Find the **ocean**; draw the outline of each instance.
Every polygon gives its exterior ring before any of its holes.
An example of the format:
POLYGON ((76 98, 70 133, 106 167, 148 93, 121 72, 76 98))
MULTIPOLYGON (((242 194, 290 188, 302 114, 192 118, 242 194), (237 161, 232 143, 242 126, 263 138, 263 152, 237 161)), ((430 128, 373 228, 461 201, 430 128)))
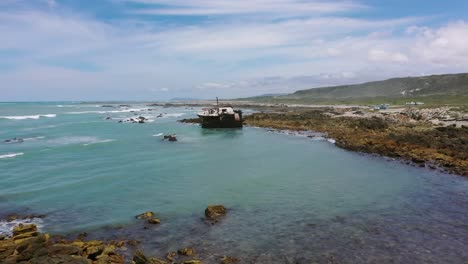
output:
MULTIPOLYGON (((150 106, 146 104, 131 102, 127 107, 104 107, 100 104, 87 103, 54 102, 50 103, 0 103, 0 216, 11 213, 47 215, 42 219, 33 219, 43 232, 68 235, 86 232, 93 238, 106 239, 131 238, 143 241, 140 245, 148 255, 163 256, 168 252, 186 246, 194 247, 205 263, 217 263, 220 255, 238 256, 244 263, 462 263, 468 262, 468 182, 466 178, 412 166, 391 159, 347 151, 322 138, 311 139, 304 136, 273 132, 261 128, 247 127, 240 129, 202 129, 198 125, 178 123, 178 119, 194 117, 199 108, 150 106), (210 204, 224 204, 229 212, 218 224, 211 225, 203 221, 204 209, 210 204), (145 211, 154 211, 163 222, 159 225, 146 228, 134 216, 145 211), (148 118, 145 124, 124 122, 139 115, 148 118), (163 141, 162 135, 177 134, 177 142, 163 141)), ((12 223, 0 220, 0 234, 9 234, 12 223)))

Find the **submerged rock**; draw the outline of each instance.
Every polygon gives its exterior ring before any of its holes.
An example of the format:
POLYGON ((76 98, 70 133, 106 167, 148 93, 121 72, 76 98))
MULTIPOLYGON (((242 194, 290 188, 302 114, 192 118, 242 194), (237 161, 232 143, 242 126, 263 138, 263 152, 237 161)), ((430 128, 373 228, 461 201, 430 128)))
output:
POLYGON ((163 140, 167 140, 171 142, 173 142, 177 141, 177 138, 175 134, 171 134, 173 135, 165 135, 163 136, 163 140))
POLYGON ((140 215, 134 216, 138 219, 148 220, 146 221, 150 224, 160 224, 161 220, 160 219, 155 217, 155 213, 150 211, 139 214, 140 215))
POLYGON ((48 234, 41 234, 37 231, 37 227, 33 224, 20 224, 13 228, 13 237, 8 239, 0 240, 0 263, 73 263, 80 263, 87 264, 91 263, 102 264, 124 264, 124 257, 116 253, 116 246, 100 241, 76 241, 70 242, 60 238, 59 242, 52 240, 48 234))
POLYGON ((221 264, 229 264, 238 263, 239 261, 239 259, 234 257, 228 256, 223 256, 225 257, 221 258, 221 264))
POLYGON ((137 215, 136 217, 135 215, 135 218, 140 219, 149 219, 154 217, 155 215, 155 213, 151 211, 148 211, 137 215))
POLYGON ((179 255, 190 256, 194 255, 195 253, 194 249, 190 248, 182 248, 177 251, 177 252, 179 255))
POLYGON ((146 256, 144 254, 141 250, 137 250, 133 258, 133 262, 136 264, 164 264, 168 263, 164 261, 156 258, 149 258, 146 256))
POLYGON ((227 209, 222 205, 209 205, 205 210, 205 214, 206 218, 211 219, 216 219, 223 216, 227 213, 227 209))
POLYGON ((199 260, 189 260, 182 262, 182 264, 203 264, 203 262, 199 260))

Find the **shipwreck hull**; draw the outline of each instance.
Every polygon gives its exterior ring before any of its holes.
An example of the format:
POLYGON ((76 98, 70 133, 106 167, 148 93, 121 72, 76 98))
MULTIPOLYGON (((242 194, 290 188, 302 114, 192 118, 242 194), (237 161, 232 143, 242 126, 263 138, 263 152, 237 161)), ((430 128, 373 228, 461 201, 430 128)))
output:
POLYGON ((202 128, 241 128, 243 125, 242 120, 237 120, 234 118, 230 118, 215 116, 208 116, 210 117, 204 116, 200 116, 201 124, 202 128))

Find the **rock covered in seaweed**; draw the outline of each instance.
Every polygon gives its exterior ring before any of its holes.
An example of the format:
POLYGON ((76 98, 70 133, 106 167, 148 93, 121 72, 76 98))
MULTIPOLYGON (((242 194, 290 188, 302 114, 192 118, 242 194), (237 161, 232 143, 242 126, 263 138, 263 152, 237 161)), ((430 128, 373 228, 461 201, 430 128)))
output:
POLYGON ((149 211, 137 215, 135 218, 140 219, 146 220, 148 224, 160 224, 161 220, 160 219, 155 217, 155 213, 151 211, 149 211))
POLYGON ((214 220, 226 215, 227 211, 227 209, 222 205, 209 205, 205 210, 205 216, 207 219, 214 220))

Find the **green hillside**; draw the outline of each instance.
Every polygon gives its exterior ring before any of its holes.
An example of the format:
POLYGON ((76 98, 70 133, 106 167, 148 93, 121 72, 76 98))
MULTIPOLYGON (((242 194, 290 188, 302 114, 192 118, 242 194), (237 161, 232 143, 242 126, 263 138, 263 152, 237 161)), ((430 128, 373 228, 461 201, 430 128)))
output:
POLYGON ((407 101, 418 100, 429 103, 468 104, 468 73, 457 74, 435 75, 420 77, 415 77, 395 78, 382 81, 371 82, 354 85, 348 85, 300 90, 291 94, 276 96, 267 96, 246 99, 248 100, 264 102, 289 103, 379 103, 383 102, 396 103, 403 103, 407 101))

